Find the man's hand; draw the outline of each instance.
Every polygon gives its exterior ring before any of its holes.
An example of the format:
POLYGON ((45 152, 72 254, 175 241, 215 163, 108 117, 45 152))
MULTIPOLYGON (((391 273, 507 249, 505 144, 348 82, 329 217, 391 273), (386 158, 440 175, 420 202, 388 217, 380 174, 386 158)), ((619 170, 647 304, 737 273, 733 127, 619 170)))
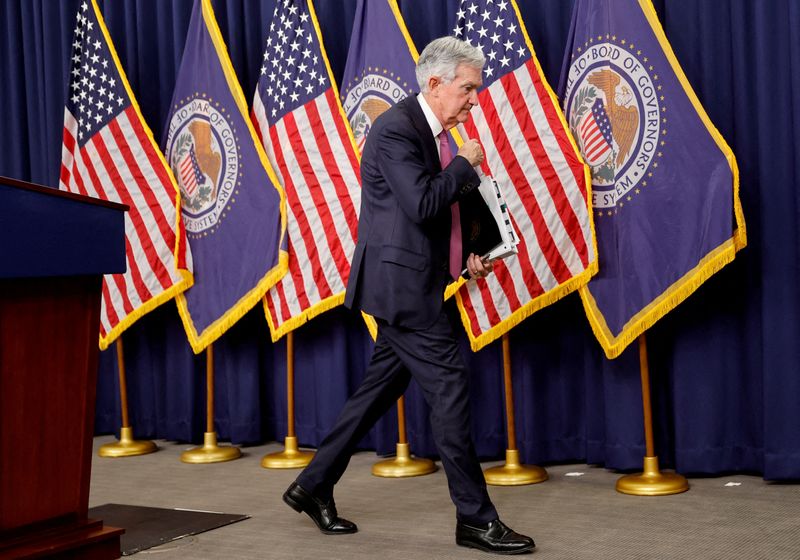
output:
POLYGON ((467 259, 466 268, 472 279, 487 277, 493 268, 493 262, 488 260, 484 260, 479 256, 471 253, 467 259))
POLYGON ((474 139, 469 139, 463 143, 459 149, 456 155, 461 156, 468 160, 471 166, 475 167, 481 164, 484 158, 484 154, 479 142, 474 139))

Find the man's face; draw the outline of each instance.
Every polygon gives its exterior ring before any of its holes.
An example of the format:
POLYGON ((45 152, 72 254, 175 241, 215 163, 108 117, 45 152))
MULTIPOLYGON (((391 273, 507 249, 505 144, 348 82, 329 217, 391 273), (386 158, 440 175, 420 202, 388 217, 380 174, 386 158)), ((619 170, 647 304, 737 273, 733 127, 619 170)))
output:
POLYGON ((433 111, 446 130, 466 121, 473 106, 478 104, 477 89, 482 85, 481 70, 482 69, 462 64, 457 67, 454 79, 449 83, 444 83, 440 77, 432 76, 429 80, 429 93, 426 98, 433 111))

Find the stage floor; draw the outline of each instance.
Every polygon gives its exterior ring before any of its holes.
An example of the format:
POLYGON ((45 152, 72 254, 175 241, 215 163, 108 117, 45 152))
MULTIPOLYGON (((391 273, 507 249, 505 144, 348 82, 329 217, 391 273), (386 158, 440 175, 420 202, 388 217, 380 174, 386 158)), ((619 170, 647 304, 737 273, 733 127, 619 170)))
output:
MULTIPOLYGON (((213 560, 227 559, 392 560, 489 558, 485 554, 454 545, 455 516, 442 469, 426 476, 398 480, 373 477, 369 469, 379 458, 373 453, 356 454, 335 493, 339 514, 359 524, 358 534, 329 537, 320 533, 306 516, 297 514, 282 502, 281 495, 297 474, 297 470, 267 470, 259 467, 263 454, 283 450, 278 443, 243 448, 244 457, 231 462, 203 465, 182 464, 178 456, 191 445, 160 441, 157 453, 131 458, 109 459, 96 456, 98 446, 115 440, 112 436, 96 437, 89 507, 108 503, 240 513, 252 518, 140 552, 134 558, 213 560)), ((767 483, 758 477, 738 475, 689 479, 692 488, 684 494, 662 497, 635 497, 618 493, 613 488, 620 475, 602 468, 577 464, 546 466, 551 479, 541 484, 518 487, 490 487, 490 493, 503 520, 514 529, 533 536, 537 544, 536 558, 560 560, 673 560, 677 558, 712 560, 797 560, 800 556, 800 485, 767 483)))

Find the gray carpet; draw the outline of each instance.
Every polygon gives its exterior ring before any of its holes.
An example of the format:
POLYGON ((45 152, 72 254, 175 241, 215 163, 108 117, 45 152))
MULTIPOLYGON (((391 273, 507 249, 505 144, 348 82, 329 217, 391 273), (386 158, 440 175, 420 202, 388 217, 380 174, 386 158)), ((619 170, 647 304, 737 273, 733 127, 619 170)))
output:
MULTIPOLYGON (((298 473, 293 470, 267 470, 259 467, 262 455, 283 449, 276 443, 244 449, 245 457, 231 462, 207 465, 189 465, 179 462, 180 453, 191 446, 159 441, 160 451, 146 456, 116 459, 93 457, 90 507, 108 502, 156 507, 238 512, 250 515, 250 519, 134 554, 133 558, 184 559, 316 559, 337 560, 475 559, 493 557, 454 545, 454 512, 442 470, 427 476, 404 479, 383 479, 371 476, 370 467, 377 459, 373 453, 357 453, 335 493, 340 514, 360 525, 357 535, 323 536, 306 516, 297 514, 281 502, 281 494, 298 473)), ((618 494, 613 487, 619 475, 601 468, 578 465, 549 466, 550 481, 524 487, 489 487, 502 519, 513 528, 536 538, 537 550, 531 558, 559 560, 670 560, 679 559, 728 560, 800 560, 800 485, 771 484, 752 476, 727 476, 690 479, 691 489, 684 494, 662 497, 637 497, 618 494)), ((95 437, 95 450, 113 437, 95 437)))

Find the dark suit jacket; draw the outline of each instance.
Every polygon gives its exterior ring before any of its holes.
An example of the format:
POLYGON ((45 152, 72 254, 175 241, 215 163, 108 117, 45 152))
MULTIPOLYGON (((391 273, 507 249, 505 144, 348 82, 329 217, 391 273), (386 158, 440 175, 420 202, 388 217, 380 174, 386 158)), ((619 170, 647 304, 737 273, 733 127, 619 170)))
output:
POLYGON ((362 191, 358 235, 345 301, 347 307, 360 309, 393 325, 416 329, 429 327, 439 315, 443 302, 443 293, 449 279, 450 204, 467 196, 479 186, 479 177, 465 158, 456 156, 445 169, 441 169, 436 143, 416 96, 412 94, 381 115, 370 130, 364 149, 361 165, 362 191))

